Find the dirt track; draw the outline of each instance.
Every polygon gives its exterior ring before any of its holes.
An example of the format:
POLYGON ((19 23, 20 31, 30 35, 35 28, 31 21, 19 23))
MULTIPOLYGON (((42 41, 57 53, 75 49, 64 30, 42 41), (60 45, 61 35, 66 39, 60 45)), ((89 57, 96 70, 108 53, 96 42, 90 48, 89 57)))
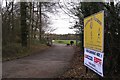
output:
POLYGON ((71 46, 67 46, 60 44, 55 44, 54 46, 47 50, 43 52, 35 54, 36 55, 33 55, 19 59, 11 61, 3 62, 2 67, 4 68, 2 69, 3 75, 2 73, 3 78, 55 78, 59 76, 61 74, 67 69, 69 68, 69 64, 72 57, 74 53, 74 51, 72 47, 71 46))

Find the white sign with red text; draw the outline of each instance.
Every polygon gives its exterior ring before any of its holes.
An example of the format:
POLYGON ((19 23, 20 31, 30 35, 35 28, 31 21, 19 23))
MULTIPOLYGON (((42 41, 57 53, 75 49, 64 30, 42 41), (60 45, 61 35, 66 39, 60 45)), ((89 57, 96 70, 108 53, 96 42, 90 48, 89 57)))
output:
POLYGON ((88 67, 92 70, 98 74, 103 77, 103 61, 104 53, 103 53, 96 51, 90 49, 84 48, 84 65, 88 67))

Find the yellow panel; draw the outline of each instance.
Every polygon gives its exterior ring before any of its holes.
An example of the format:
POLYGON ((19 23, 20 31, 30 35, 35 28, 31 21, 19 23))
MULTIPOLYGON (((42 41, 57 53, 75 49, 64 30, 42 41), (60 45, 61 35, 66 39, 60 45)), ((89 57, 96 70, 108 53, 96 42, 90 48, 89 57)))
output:
POLYGON ((99 12, 88 17, 84 19, 84 47, 87 48, 95 50, 102 52, 103 52, 103 47, 104 47, 103 43, 104 35, 104 24, 103 26, 104 22, 104 11, 100 11, 102 12, 99 12))

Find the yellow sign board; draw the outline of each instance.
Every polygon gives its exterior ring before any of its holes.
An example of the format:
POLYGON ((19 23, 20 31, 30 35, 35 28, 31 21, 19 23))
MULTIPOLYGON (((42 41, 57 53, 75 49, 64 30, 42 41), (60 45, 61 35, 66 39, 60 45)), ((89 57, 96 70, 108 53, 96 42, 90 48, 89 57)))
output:
POLYGON ((84 19, 84 47, 87 48, 102 52, 103 52, 103 50, 104 44, 103 46, 104 42, 103 40, 104 38, 104 11, 100 11, 102 12, 99 12, 88 17, 84 19))

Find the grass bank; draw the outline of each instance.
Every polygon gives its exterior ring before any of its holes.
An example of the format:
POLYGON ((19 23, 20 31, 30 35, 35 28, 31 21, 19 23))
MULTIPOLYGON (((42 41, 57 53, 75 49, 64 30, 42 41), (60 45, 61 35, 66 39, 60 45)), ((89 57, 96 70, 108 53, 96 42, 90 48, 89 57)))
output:
POLYGON ((43 44, 36 44, 32 45, 28 48, 23 47, 19 44, 9 44, 11 45, 4 46, 2 50, 2 61, 7 61, 15 59, 17 59, 28 56, 33 54, 37 54, 35 53, 45 50, 49 48, 47 45, 43 44))
POLYGON ((71 41, 75 42, 73 43, 76 44, 76 40, 58 40, 54 40, 54 43, 65 44, 70 44, 70 41, 71 41))

